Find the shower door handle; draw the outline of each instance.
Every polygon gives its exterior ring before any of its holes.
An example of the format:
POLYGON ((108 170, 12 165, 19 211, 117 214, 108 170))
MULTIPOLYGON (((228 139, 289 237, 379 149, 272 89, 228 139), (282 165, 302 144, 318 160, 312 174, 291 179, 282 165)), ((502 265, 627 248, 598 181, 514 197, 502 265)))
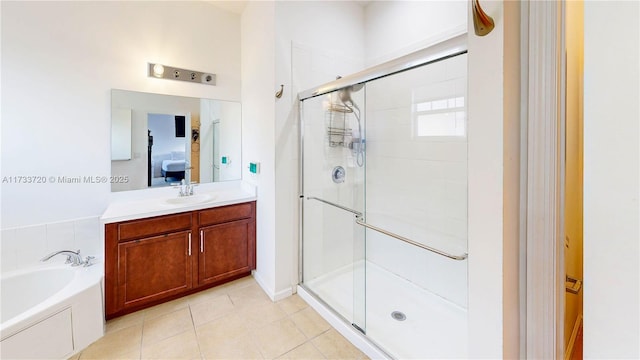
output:
POLYGON ((316 197, 311 196, 306 198, 308 200, 315 200, 335 207, 352 213, 356 215, 358 218, 358 216, 362 216, 362 213, 360 212, 346 207, 326 200, 316 197))
POLYGON ((355 221, 357 224, 369 229, 373 230, 415 246, 423 249, 454 260, 465 260, 468 256, 467 252, 461 255, 450 254, 441 250, 431 247, 410 239, 375 226, 368 224, 362 220, 362 216, 356 215, 356 219, 355 221))

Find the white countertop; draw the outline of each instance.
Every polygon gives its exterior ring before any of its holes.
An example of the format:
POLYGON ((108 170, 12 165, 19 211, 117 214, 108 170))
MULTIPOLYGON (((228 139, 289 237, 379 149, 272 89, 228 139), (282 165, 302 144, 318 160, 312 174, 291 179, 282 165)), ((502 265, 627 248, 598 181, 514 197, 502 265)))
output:
POLYGON ((173 188, 162 188, 112 193, 111 202, 101 217, 102 224, 104 224, 177 213, 235 204, 245 202, 257 200, 255 187, 244 182, 237 181, 219 183, 201 184, 195 187, 194 192, 196 196, 206 196, 212 198, 204 202, 196 203, 172 204, 166 201, 177 198, 177 190, 173 188))

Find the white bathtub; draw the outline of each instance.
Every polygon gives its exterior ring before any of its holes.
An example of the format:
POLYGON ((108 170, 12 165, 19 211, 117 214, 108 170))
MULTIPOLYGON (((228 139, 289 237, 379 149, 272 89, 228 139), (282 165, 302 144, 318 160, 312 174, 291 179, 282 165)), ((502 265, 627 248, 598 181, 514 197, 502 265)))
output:
POLYGON ((74 267, 59 263, 4 273, 0 279, 0 359, 65 359, 84 348, 103 335, 104 325, 102 291, 102 263, 97 263, 89 267, 74 267))

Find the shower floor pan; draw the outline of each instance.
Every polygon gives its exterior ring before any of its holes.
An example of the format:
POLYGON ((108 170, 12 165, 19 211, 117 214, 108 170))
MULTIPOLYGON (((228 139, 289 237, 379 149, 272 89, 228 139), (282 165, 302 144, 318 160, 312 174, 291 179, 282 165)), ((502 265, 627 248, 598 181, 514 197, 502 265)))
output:
MULTIPOLYGON (((394 358, 403 359, 450 358, 467 358, 467 310, 419 287, 408 281, 370 262, 366 262, 366 336, 394 358), (403 321, 397 313, 393 316, 393 312, 400 312, 406 317, 403 321)), ((355 304, 356 314, 354 318, 358 319, 363 310, 359 308, 364 302, 360 299, 354 299, 354 271, 361 273, 364 262, 346 266, 326 275, 306 283, 310 289, 339 313, 353 317, 355 304)))

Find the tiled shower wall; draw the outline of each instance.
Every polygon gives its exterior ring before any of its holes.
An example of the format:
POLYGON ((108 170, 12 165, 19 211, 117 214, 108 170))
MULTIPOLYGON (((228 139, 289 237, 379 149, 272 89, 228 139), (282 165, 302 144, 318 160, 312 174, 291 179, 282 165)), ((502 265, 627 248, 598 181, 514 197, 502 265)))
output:
MULTIPOLYGON (((432 247, 457 255, 467 253, 467 183, 466 54, 456 57, 367 83, 365 89, 353 94, 354 101, 363 111, 363 125, 366 129, 366 163, 364 168, 357 167, 351 149, 329 146, 327 132, 327 109, 332 100, 329 95, 306 100, 302 110, 305 124, 305 196, 316 196, 352 209, 365 212, 368 223, 432 247), (331 181, 331 171, 335 165, 343 165, 348 175, 344 183, 336 184, 331 181), (366 178, 366 191, 362 188, 366 178)), ((362 248, 363 228, 355 224, 352 214, 317 202, 305 201, 305 255, 315 260, 305 262, 305 280, 334 271, 364 258, 424 289, 430 291, 464 308, 467 304, 467 261, 451 260, 371 230, 366 230, 366 249, 362 248)), ((351 113, 349 127, 354 128, 356 124, 351 113)))
MULTIPOLYGON (((340 145, 330 146, 327 132, 328 116, 335 115, 326 109, 331 101, 328 96, 306 100, 304 106, 305 117, 304 160, 304 192, 306 197, 313 196, 361 212, 363 211, 363 182, 364 168, 358 166, 351 150, 340 145), (343 183, 335 183, 332 179, 332 171, 337 166, 342 166, 346 174, 343 183)), ((313 261, 305 261, 305 279, 310 279, 326 274, 363 259, 364 253, 361 244, 362 228, 356 226, 353 213, 321 203, 315 200, 306 200, 304 211, 305 254, 313 261)), ((353 114, 348 114, 350 128, 356 127, 353 114)))
MULTIPOLYGON (((367 121, 366 206, 367 222, 432 247, 456 254, 467 252, 467 152, 466 109, 467 55, 461 55, 456 57, 367 83, 367 121)), ((467 261, 452 260, 372 231, 367 231, 367 259, 423 288, 433 292, 463 307, 467 305, 467 261)))
MULTIPOLYGON (((90 255, 102 258, 102 244, 99 217, 90 217, 69 221, 13 228, 2 230, 0 240, 0 269, 2 273, 32 266, 37 264, 41 258, 52 252, 62 250, 80 250, 83 257, 90 255)), ((51 260, 54 261, 64 260, 65 256, 60 256, 51 260)))
MULTIPOLYGON (((329 124, 336 126, 343 124, 350 128, 358 128, 354 115, 330 111, 331 105, 341 105, 336 94, 327 95, 304 100, 302 107, 305 132, 303 145, 305 167, 304 176, 304 196, 315 196, 358 211, 363 211, 363 174, 364 168, 357 166, 353 152, 347 147, 340 145, 331 146, 330 140, 340 140, 338 136, 330 138, 327 134, 329 124), (335 166, 342 166, 346 172, 345 181, 341 183, 333 183, 331 175, 335 166)), ((306 258, 311 260, 304 262, 305 281, 330 273, 363 259, 364 253, 361 236, 363 231, 355 225, 353 214, 312 200, 307 202, 304 211, 305 242, 304 249, 306 258)), ((335 79, 336 75, 344 75, 356 72, 362 68, 363 64, 342 54, 331 53, 299 44, 292 44, 292 74, 294 82, 294 91, 301 91, 335 79)), ((362 105, 364 101, 364 90, 352 95, 356 103, 362 105)), ((350 136, 341 140, 351 141, 350 136)))

